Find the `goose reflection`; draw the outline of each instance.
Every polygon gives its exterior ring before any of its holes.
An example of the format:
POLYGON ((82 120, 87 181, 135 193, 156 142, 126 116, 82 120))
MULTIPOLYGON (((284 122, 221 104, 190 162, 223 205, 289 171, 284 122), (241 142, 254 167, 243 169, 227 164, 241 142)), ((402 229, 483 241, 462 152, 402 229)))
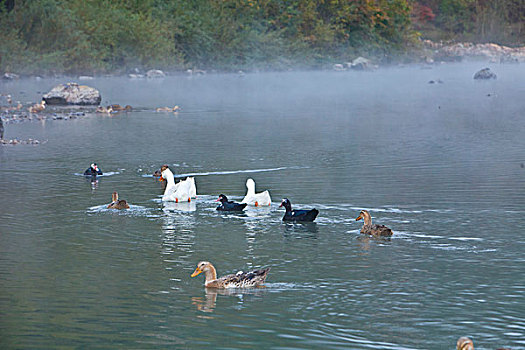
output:
POLYGON ((195 201, 189 202, 169 202, 163 201, 163 208, 164 212, 192 212, 196 211, 196 205, 195 201))
MULTIPOLYGON (((173 262, 184 265, 188 264, 194 251, 195 239, 195 234, 194 229, 196 220, 193 213, 187 212, 183 212, 171 211, 164 209, 164 215, 161 216, 162 242, 160 253, 161 258, 166 262, 166 268, 171 269, 173 262)), ((180 204, 190 204, 188 203, 177 203, 180 204)))
POLYGON ((269 228, 268 221, 271 220, 271 208, 267 206, 265 207, 249 207, 244 211, 245 217, 243 223, 247 229, 247 234, 250 236, 254 236, 259 233, 267 232, 269 228))
POLYGON ((244 212, 248 217, 253 218, 268 218, 270 215, 272 210, 270 206, 261 206, 257 207, 247 207, 245 211, 244 212))

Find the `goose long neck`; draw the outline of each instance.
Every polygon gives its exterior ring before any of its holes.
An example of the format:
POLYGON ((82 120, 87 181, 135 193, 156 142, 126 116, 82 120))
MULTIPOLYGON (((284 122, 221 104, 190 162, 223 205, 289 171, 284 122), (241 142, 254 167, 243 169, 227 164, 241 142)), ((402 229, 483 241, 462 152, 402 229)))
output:
POLYGON ((255 195, 255 186, 253 182, 248 181, 246 184, 247 190, 247 194, 250 195, 255 195))
POLYGON ((166 169, 165 172, 166 175, 165 178, 169 186, 170 185, 175 185, 174 177, 172 172, 168 169, 166 169))
POLYGON ((208 268, 204 271, 205 275, 205 284, 207 284, 209 282, 217 279, 217 275, 216 270, 213 265, 210 264, 208 268))

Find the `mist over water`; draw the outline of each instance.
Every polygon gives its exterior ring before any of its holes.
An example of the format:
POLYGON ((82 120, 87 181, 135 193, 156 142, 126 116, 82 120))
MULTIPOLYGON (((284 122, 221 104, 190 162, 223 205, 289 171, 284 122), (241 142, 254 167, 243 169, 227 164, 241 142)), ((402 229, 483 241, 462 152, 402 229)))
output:
MULTIPOLYGON (((525 270, 523 229, 525 222, 525 71, 521 65, 493 65, 498 80, 477 82, 471 77, 483 64, 447 64, 428 70, 416 66, 384 69, 371 72, 297 72, 236 75, 174 76, 159 80, 132 80, 117 77, 97 78, 86 83, 101 91, 104 104, 131 104, 136 111, 111 116, 91 114, 72 120, 6 124, 5 138, 49 140, 43 145, 0 146, 0 345, 4 348, 42 348, 65 347, 140 348, 407 349, 453 349, 458 336, 472 336, 477 349, 525 348, 525 270), (210 260, 222 275, 270 265, 271 269, 265 289, 241 291, 205 291, 202 277, 189 278, 199 260, 210 260), (167 163, 177 176, 195 175, 198 198, 192 203, 161 203, 162 185, 150 174, 167 163), (254 178, 257 192, 269 189, 273 202, 271 208, 250 208, 243 214, 217 214, 215 201, 220 192, 239 202, 244 197, 246 178, 254 178), (294 208, 316 208, 321 211, 314 225, 284 224, 278 204, 283 196, 290 199, 294 208), (391 240, 372 239, 358 234, 362 223, 354 221, 361 209, 369 209, 375 222, 387 225, 395 232, 391 240), (116 211, 105 209, 114 190, 132 205, 129 211, 116 211), (107 173, 94 184, 79 175, 94 161, 107 173), (154 112, 156 107, 181 105, 179 114, 154 112)), ((52 86, 75 79, 1 82, 0 93, 11 93, 14 100, 37 102, 52 86)))

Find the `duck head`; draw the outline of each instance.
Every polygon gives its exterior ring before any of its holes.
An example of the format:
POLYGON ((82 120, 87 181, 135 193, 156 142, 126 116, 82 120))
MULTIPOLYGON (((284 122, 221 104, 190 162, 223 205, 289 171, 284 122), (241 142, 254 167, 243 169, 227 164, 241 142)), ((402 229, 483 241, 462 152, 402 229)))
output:
POLYGON ((209 270, 209 265, 210 267, 211 263, 207 261, 202 261, 198 263, 196 268, 194 272, 191 275, 191 277, 195 277, 201 273, 206 271, 209 270))
POLYGON ((206 282, 211 281, 217 279, 216 269, 214 267, 210 262, 206 261, 202 261, 197 264, 197 266, 195 270, 191 275, 191 277, 195 277, 200 274, 204 272, 206 277, 206 282))
POLYGON ((371 217, 371 216, 367 210, 361 210, 360 215, 354 220, 358 221, 362 219, 363 220, 365 225, 371 225, 372 220, 371 217))
POLYGON ((222 194, 220 194, 218 199, 216 201, 223 203, 229 202, 228 201, 228 199, 226 195, 222 194))
POLYGON ((291 211, 291 203, 288 198, 283 198, 281 203, 279 207, 285 207, 286 211, 291 211))
POLYGON ((159 181, 163 181, 165 180, 163 176, 165 170, 169 169, 168 165, 165 164, 161 166, 160 175, 159 181))
POLYGON ((457 350, 474 350, 474 346, 473 342, 470 338, 466 337, 460 337, 457 342, 457 350))

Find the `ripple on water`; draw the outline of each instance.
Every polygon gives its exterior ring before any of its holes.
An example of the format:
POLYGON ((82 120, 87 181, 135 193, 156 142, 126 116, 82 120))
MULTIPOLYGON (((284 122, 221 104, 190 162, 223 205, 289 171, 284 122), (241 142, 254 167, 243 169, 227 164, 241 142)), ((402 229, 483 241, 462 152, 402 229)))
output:
MULTIPOLYGON (((111 176, 120 174, 124 169, 120 169, 120 171, 110 172, 105 172, 101 175, 98 175, 96 176, 97 178, 102 177, 109 177, 111 176)), ((88 178, 92 177, 91 176, 87 175, 85 175, 82 173, 74 173, 75 176, 82 176, 88 178)))
POLYGON ((137 205, 128 204, 130 208, 121 210, 117 209, 113 209, 107 208, 107 204, 95 206, 88 208, 87 212, 90 214, 116 214, 120 215, 139 216, 157 217, 157 215, 151 215, 153 209, 137 205))
MULTIPOLYGON (((296 166, 294 167, 282 167, 272 168, 252 169, 230 170, 217 171, 201 172, 188 173, 178 174, 174 174, 174 177, 177 178, 196 176, 222 175, 227 175, 249 173, 254 173, 269 172, 285 170, 294 169, 304 169, 309 167, 302 167, 296 166)), ((143 174, 142 177, 153 177, 153 174, 143 174)))
MULTIPOLYGON (((473 84, 468 68, 435 67, 432 74, 448 72, 447 89, 429 92, 426 79, 404 79, 411 70, 393 76, 393 70, 353 76, 317 73, 311 84, 299 73, 271 76, 255 74, 237 82, 225 75, 209 75, 200 79, 166 78, 165 82, 143 82, 130 85, 125 78, 97 79, 112 100, 135 99, 147 107, 136 113, 108 118, 90 115, 67 124, 25 125, 26 132, 45 133, 50 142, 30 152, 22 148, 0 150, 1 194, 10 199, 0 210, 1 289, 2 311, 11 326, 3 329, 4 338, 25 348, 52 347, 81 347, 89 337, 95 347, 139 347, 316 349, 452 349, 459 335, 472 335, 481 348, 524 348, 523 287, 523 168, 518 167, 524 150, 521 89, 505 87, 505 74, 492 88, 509 100, 475 103, 469 96, 485 94, 486 84, 473 84), (243 195, 245 179, 254 173, 276 199, 287 195, 297 209, 316 207, 321 211, 314 225, 283 223, 278 200, 268 210, 248 208, 243 215, 223 215, 215 210, 219 189, 243 195), (197 261, 205 259, 216 261, 220 275, 257 266, 272 267, 264 290, 207 293, 200 282, 189 277, 197 261), (163 163, 176 159, 179 176, 197 176, 199 190, 207 191, 191 204, 161 203, 159 183, 146 178, 163 163), (99 150, 116 172, 106 173, 93 191, 75 174, 76 181, 68 181, 68 175, 85 168, 76 164, 63 175, 71 160, 83 163, 99 150), (362 223, 354 221, 361 209, 369 209, 375 222, 393 228, 393 239, 379 240, 359 234, 362 223), (107 210, 102 192, 111 193, 117 182, 122 193, 136 193, 132 202, 144 207, 123 211, 107 210), (188 112, 177 117, 148 113, 167 98, 166 91, 177 91, 188 112), (138 131, 143 135, 124 150, 113 148, 138 131), (84 146, 103 128, 107 135, 89 147, 84 146), (209 89, 210 85, 223 86, 226 81, 231 89, 209 89), (430 100, 438 101, 442 109, 429 108, 430 100), (272 104, 259 89, 271 91, 272 104), (188 147, 188 134, 195 136, 188 147), (376 99, 377 92, 388 98, 376 99), (352 127, 359 118, 359 128, 352 127)), ((523 68, 512 77, 522 83, 523 68)))

